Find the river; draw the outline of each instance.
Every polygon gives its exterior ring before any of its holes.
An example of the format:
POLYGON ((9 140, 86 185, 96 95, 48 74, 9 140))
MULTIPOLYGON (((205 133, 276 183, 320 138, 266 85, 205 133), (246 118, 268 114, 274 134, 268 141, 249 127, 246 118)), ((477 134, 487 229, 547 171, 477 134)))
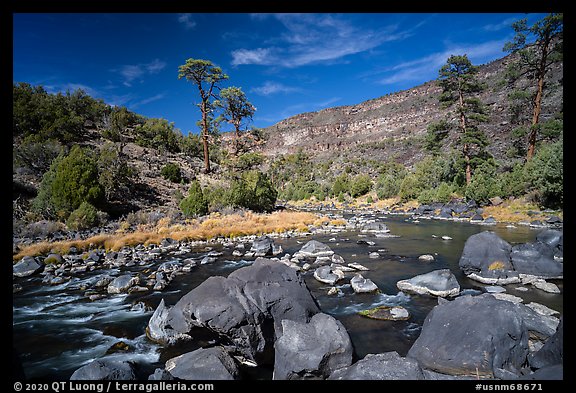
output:
MULTIPOLYGON (((43 284, 41 274, 14 280, 25 289, 13 295, 13 345, 19 355, 27 378, 66 379, 79 367, 104 355, 123 360, 131 360, 139 364, 139 377, 145 378, 169 358, 200 347, 212 345, 216 339, 209 334, 197 335, 194 341, 171 348, 165 348, 148 340, 145 334, 145 328, 155 308, 163 297, 167 305, 173 305, 184 295, 212 275, 227 275, 234 270, 252 262, 232 255, 232 248, 226 248, 219 244, 210 244, 213 250, 224 252, 215 263, 195 266, 189 273, 177 277, 162 291, 150 291, 142 293, 109 295, 102 299, 91 301, 83 295, 103 274, 117 275, 126 270, 145 273, 159 263, 176 258, 169 255, 148 265, 117 269, 102 269, 84 273, 76 273, 73 279, 60 285, 50 286, 43 284), (122 349, 110 350, 118 341, 128 345, 122 349)), ((322 311, 340 320, 349 332, 357 357, 362 358, 367 354, 395 351, 404 357, 418 336, 426 315, 438 302, 435 297, 403 294, 396 287, 397 281, 434 270, 448 268, 456 275, 462 289, 480 289, 485 285, 466 278, 459 269, 458 262, 466 239, 473 234, 486 230, 494 231, 502 238, 512 244, 534 241, 537 234, 542 230, 525 226, 509 227, 503 224, 488 226, 463 222, 422 219, 417 223, 405 215, 376 215, 364 215, 385 223, 394 237, 367 237, 356 230, 289 238, 274 239, 286 253, 294 254, 311 238, 327 244, 348 263, 357 262, 371 269, 361 274, 373 281, 382 291, 378 294, 354 294, 349 285, 349 278, 339 282, 342 294, 337 296, 327 294, 328 286, 315 280, 312 275, 314 268, 303 274, 307 285, 322 311), (409 311, 411 317, 406 321, 381 321, 358 316, 358 312, 378 305, 401 305, 409 311), (421 254, 433 254, 434 262, 424 262, 417 259, 421 254), (357 240, 372 240, 376 245, 357 244, 357 240), (380 258, 369 258, 370 252, 379 252, 380 258), (444 240, 441 236, 448 236, 452 240, 444 240)), ((525 291, 516 291, 519 284, 506 285, 507 293, 523 298, 525 303, 537 302, 563 313, 563 295, 546 293, 531 286, 525 291)), ((204 246, 187 255, 181 255, 177 258, 198 257, 207 253, 204 246)), ((252 375, 255 378, 271 378, 271 369, 252 375)), ((553 281, 563 290, 562 280, 553 281)))

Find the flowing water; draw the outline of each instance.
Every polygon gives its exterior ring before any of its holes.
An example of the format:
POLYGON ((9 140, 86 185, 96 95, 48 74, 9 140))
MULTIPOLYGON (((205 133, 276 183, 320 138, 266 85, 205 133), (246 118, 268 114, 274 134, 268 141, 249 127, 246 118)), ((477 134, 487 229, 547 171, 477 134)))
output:
MULTIPOLYGON (((170 306, 212 274, 226 276, 234 270, 252 263, 231 255, 233 249, 211 244, 215 250, 224 252, 215 263, 196 266, 187 274, 178 276, 162 291, 149 291, 144 293, 111 295, 95 301, 88 300, 83 294, 104 274, 117 275, 125 270, 146 272, 163 261, 176 258, 169 254, 163 259, 144 266, 79 273, 72 280, 57 286, 42 285, 42 275, 15 280, 25 289, 13 295, 13 345, 19 355, 27 378, 67 379, 77 368, 104 355, 121 360, 132 360, 140 366, 141 377, 145 378, 157 367, 162 367, 167 359, 214 342, 210 334, 199 332, 193 342, 165 349, 147 339, 145 329, 151 315, 162 298, 170 306), (126 349, 111 350, 119 341, 127 345, 126 349)), ((307 285, 323 312, 332 315, 343 323, 349 333, 358 359, 368 354, 395 351, 404 357, 418 336, 426 315, 438 303, 435 297, 403 294, 396 287, 397 281, 434 270, 448 268, 456 275, 462 289, 481 289, 484 285, 466 278, 459 269, 458 262, 466 239, 473 234, 489 229, 513 245, 519 243, 534 241, 539 229, 522 226, 510 228, 500 224, 493 226, 438 220, 421 220, 418 224, 405 216, 368 215, 364 216, 386 223, 394 237, 381 238, 351 230, 335 233, 275 240, 288 253, 293 254, 312 238, 327 244, 348 263, 357 262, 371 269, 361 274, 372 281, 381 289, 379 294, 354 294, 349 284, 352 273, 338 283, 342 292, 339 296, 327 295, 329 287, 313 279, 313 269, 303 274, 307 285), (379 305, 401 305, 409 311, 411 317, 406 321, 381 321, 361 317, 358 312, 379 305), (433 254, 434 262, 424 262, 417 259, 421 254, 433 254), (356 244, 357 240, 372 240, 376 245, 356 244), (377 251, 381 258, 370 258, 369 253, 377 251), (452 240, 443 240, 441 236, 450 236, 452 240)), ((516 291, 517 285, 506 285, 507 293, 523 298, 525 303, 537 302, 563 313, 563 294, 549 294, 527 285, 528 291, 516 291)), ((188 255, 182 255, 177 258, 198 257, 207 251, 199 249, 188 255)), ((562 280, 554 282, 562 289, 562 280)))

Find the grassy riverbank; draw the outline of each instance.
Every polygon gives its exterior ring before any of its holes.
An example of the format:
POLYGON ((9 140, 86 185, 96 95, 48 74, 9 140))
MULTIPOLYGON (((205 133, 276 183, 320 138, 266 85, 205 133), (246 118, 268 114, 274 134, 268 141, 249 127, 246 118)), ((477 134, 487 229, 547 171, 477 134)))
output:
POLYGON ((269 214, 258 214, 250 212, 245 212, 226 215, 214 213, 202 219, 190 220, 183 223, 171 223, 169 219, 163 219, 158 222, 155 227, 141 227, 137 231, 127 232, 122 227, 115 233, 101 234, 80 240, 45 242, 19 246, 20 250, 12 257, 15 262, 25 256, 35 256, 55 252, 61 254, 68 253, 72 246, 80 251, 97 248, 116 251, 126 246, 158 244, 165 238, 169 237, 176 240, 206 240, 218 237, 231 238, 250 235, 258 235, 294 231, 305 232, 309 230, 311 226, 321 226, 326 224, 339 225, 345 224, 344 220, 332 220, 321 215, 306 212, 280 211, 269 214))
MULTIPOLYGON (((314 197, 306 200, 294 201, 289 202, 287 206, 297 209, 308 208, 319 208, 322 206, 333 205, 336 210, 352 209, 357 211, 368 210, 377 210, 403 212, 408 212, 420 206, 418 202, 414 200, 402 202, 399 197, 378 200, 376 196, 369 194, 343 203, 334 198, 323 201, 318 201, 314 197)), ((485 206, 481 215, 485 219, 492 216, 498 222, 515 224, 520 223, 527 223, 537 220, 544 221, 554 214, 563 220, 563 210, 550 211, 550 210, 542 211, 535 203, 527 201, 523 197, 511 200, 503 200, 498 206, 485 206)), ((435 213, 440 213, 438 209, 435 213)))

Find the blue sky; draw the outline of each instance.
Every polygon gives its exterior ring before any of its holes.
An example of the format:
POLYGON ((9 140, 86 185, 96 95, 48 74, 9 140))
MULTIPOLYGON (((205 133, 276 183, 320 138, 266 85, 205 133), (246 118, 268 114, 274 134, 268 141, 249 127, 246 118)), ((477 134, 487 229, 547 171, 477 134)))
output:
POLYGON ((515 35, 510 24, 526 16, 531 24, 545 14, 505 13, 433 14, 429 13, 263 14, 232 13, 228 14, 122 13, 46 14, 16 13, 13 17, 13 81, 42 85, 50 92, 80 88, 112 105, 125 106, 141 115, 166 118, 184 133, 198 132, 199 109, 194 105, 200 99, 194 85, 178 78, 178 67, 189 58, 208 59, 220 67, 231 77, 222 86, 240 86, 257 109, 251 126, 265 127, 297 114, 335 106, 350 105, 416 86, 437 77, 438 70, 451 54, 467 54, 474 64, 482 64, 504 56, 503 45, 515 35))

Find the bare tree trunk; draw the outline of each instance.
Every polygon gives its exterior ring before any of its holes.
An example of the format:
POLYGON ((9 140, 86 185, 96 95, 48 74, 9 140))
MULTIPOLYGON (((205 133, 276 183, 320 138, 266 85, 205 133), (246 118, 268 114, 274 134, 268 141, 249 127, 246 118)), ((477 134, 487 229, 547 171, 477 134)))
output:
POLYGON ((210 165, 209 157, 208 138, 208 130, 207 113, 207 109, 204 101, 202 104, 202 113, 203 131, 202 135, 203 139, 204 159, 205 169, 205 173, 210 173, 211 170, 210 165))
POLYGON ((239 142, 240 134, 239 125, 235 124, 234 123, 235 129, 235 155, 238 155, 239 149, 239 142))
MULTIPOLYGON (((467 132, 466 118, 464 112, 464 101, 462 91, 459 87, 459 94, 460 116, 460 121, 462 131, 465 137, 467 132)), ((467 143, 464 143, 463 152, 466 164, 465 174, 466 176, 466 184, 469 185, 471 181, 471 172, 469 152, 469 147, 467 143)))
POLYGON ((527 160, 530 160, 533 156, 535 151, 535 147, 537 134, 537 125, 539 122, 539 118, 541 111, 541 104, 543 91, 544 81, 544 76, 541 72, 538 82, 538 86, 537 93, 535 99, 531 130, 529 135, 528 144, 527 160))

